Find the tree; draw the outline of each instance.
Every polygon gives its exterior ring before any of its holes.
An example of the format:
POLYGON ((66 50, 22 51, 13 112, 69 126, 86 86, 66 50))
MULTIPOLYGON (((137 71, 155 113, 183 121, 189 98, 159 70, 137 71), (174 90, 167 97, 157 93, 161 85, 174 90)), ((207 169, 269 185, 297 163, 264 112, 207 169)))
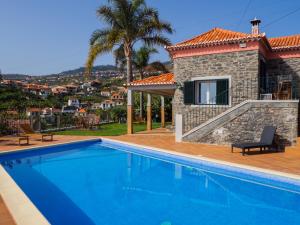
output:
POLYGON ((122 120, 125 120, 127 111, 126 108, 127 107, 121 106, 116 106, 118 107, 113 107, 111 110, 111 116, 114 121, 118 121, 120 124, 122 120))
POLYGON ((133 78, 132 69, 132 60, 134 45, 138 42, 142 42, 148 46, 152 46, 156 45, 161 46, 170 45, 170 40, 163 35, 163 33, 167 33, 171 34, 173 31, 171 26, 169 23, 161 21, 157 10, 146 5, 145 0, 109 0, 107 5, 103 5, 97 10, 97 14, 100 20, 105 22, 108 27, 94 31, 90 39, 90 48, 86 66, 87 70, 86 74, 90 74, 94 62, 97 57, 102 54, 113 51, 113 50, 122 46, 126 60, 127 78, 127 83, 131 82, 133 78))
MULTIPOLYGON (((144 46, 137 50, 138 51, 133 51, 132 63, 135 69, 139 71, 140 79, 144 79, 144 75, 147 70, 154 71, 158 71, 167 72, 167 70, 163 63, 157 61, 150 63, 150 58, 152 54, 158 53, 157 49, 150 47, 144 46)), ((121 47, 117 49, 114 51, 114 55, 116 60, 116 65, 122 70, 124 69, 126 62, 126 60, 122 46, 121 47)), ((142 91, 140 94, 140 118, 143 118, 143 105, 144 99, 142 91)))

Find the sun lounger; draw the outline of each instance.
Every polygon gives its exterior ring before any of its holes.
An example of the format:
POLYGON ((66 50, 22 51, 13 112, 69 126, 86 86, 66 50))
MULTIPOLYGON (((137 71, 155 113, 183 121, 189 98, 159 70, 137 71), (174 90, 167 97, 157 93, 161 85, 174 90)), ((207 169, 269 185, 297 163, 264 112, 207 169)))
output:
POLYGON ((268 149, 272 146, 274 138, 276 131, 276 127, 272 126, 265 126, 261 135, 260 141, 259 142, 241 143, 236 143, 232 144, 231 152, 232 151, 233 153, 233 147, 242 149, 242 154, 245 155, 245 151, 248 150, 255 148, 259 148, 260 150, 261 151, 266 149, 267 147, 268 149))
POLYGON ((29 124, 21 124, 20 126, 22 131, 27 135, 34 136, 40 136, 42 141, 53 141, 53 134, 49 133, 40 133, 38 134, 34 132, 31 128, 29 124))

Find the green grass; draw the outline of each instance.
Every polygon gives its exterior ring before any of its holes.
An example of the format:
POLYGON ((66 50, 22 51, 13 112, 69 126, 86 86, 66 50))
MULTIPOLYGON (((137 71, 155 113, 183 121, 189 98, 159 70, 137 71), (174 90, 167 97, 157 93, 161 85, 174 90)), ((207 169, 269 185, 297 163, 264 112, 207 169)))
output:
MULTIPOLYGON (((84 136, 116 136, 123 135, 127 133, 127 124, 125 123, 120 124, 116 123, 111 123, 113 124, 105 124, 100 126, 98 130, 69 130, 56 132, 55 134, 60 135, 65 135, 84 136)), ((137 132, 146 130, 146 124, 144 123, 135 123, 133 127, 134 128, 134 132, 137 132)), ((153 123, 153 128, 158 128, 160 127, 160 123, 153 123)))

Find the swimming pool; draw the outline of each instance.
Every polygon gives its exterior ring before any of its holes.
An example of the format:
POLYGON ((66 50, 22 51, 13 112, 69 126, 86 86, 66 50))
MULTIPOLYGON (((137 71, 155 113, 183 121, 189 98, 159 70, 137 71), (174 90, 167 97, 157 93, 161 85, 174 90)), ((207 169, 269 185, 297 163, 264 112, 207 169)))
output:
POLYGON ((124 225, 206 225, 270 224, 274 225, 289 224, 300 224, 300 185, 299 181, 287 178, 189 158, 132 146, 107 140, 81 142, 0 155, 0 163, 51 224, 83 224, 124 225))

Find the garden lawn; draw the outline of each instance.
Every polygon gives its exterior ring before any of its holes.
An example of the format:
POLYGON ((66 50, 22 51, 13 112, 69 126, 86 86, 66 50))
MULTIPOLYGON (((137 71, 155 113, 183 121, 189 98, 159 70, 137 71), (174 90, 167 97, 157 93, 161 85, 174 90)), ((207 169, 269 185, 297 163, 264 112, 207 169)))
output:
MULTIPOLYGON (((113 123, 111 124, 106 124, 100 125, 98 130, 69 130, 56 132, 55 134, 60 135, 89 136, 117 136, 127 134, 127 124, 125 123, 120 124, 118 123, 113 123)), ((133 127, 134 128, 134 132, 137 132, 146 130, 146 123, 135 123, 133 127)), ((161 124, 159 123, 153 123, 153 128, 159 128, 161 124)))

